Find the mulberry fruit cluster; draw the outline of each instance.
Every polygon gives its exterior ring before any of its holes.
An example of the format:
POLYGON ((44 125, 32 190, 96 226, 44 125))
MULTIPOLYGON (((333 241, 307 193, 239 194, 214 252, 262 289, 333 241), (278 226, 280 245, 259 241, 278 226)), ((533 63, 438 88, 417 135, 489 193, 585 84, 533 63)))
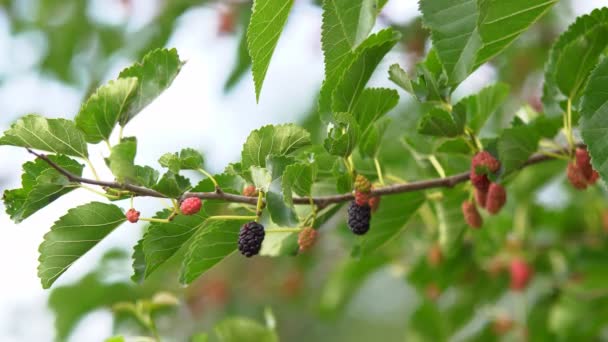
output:
POLYGON ((242 225, 239 234, 238 244, 238 248, 241 253, 242 254, 247 257, 251 257, 258 254, 261 248, 265 235, 264 226, 254 221, 242 225))
POLYGON ((193 215, 199 212, 202 206, 202 200, 196 197, 189 197, 182 201, 180 208, 181 213, 185 215, 193 215))
POLYGON ((140 215, 140 212, 136 210, 133 207, 126 212, 126 216, 127 220, 128 221, 132 223, 137 223, 139 219, 140 215))
POLYGON ((355 203, 359 206, 363 206, 368 205, 372 210, 372 212, 376 212, 379 206, 380 200, 380 196, 372 196, 371 191, 373 190, 373 186, 369 180, 365 177, 361 175, 357 175, 354 186, 355 192, 354 196, 355 198, 355 203))
POLYGON ((300 231, 300 232, 298 236, 298 240, 299 250, 300 253, 308 251, 315 244, 317 237, 318 233, 317 232, 314 228, 310 227, 307 227, 300 231))
POLYGON ((576 189, 583 190, 596 183, 599 177, 598 172, 594 170, 591 164, 590 156, 587 150, 583 148, 577 148, 575 154, 575 161, 569 163, 567 169, 567 175, 570 182, 576 189))
POLYGON ((471 227, 478 228, 483 224, 483 220, 476 206, 484 208, 492 215, 497 214, 502 208, 506 202, 507 198, 505 188, 497 183, 491 181, 488 175, 498 172, 501 166, 500 162, 487 151, 481 151, 474 156, 471 161, 470 180, 475 189, 474 193, 477 204, 467 201, 462 204, 462 211, 466 221, 471 227))
POLYGON ((360 235, 366 234, 370 227, 371 213, 371 207, 367 204, 360 206, 355 201, 351 201, 348 208, 348 226, 351 231, 355 234, 360 235))
POLYGON ((256 187, 253 185, 248 185, 246 186, 245 186, 242 193, 244 196, 251 197, 256 197, 258 194, 256 187))

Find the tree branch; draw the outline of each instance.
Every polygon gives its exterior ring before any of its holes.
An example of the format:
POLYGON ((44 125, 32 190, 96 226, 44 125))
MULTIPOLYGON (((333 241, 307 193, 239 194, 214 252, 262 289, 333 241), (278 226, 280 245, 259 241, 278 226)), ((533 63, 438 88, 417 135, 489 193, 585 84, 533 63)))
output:
MULTIPOLYGON (((382 196, 438 188, 451 188, 458 184, 469 180, 469 172, 464 172, 443 178, 425 180, 402 184, 396 184, 377 188, 371 191, 371 195, 382 196)), ((168 198, 163 194, 151 189, 130 184, 125 184, 113 181, 99 181, 78 176, 61 167, 44 155, 27 148, 28 152, 43 160, 59 172, 68 178, 72 182, 102 186, 102 187, 129 191, 138 196, 143 196, 163 198, 168 198)), ((201 199, 222 200, 227 202, 240 203, 255 205, 258 198, 232 194, 216 190, 215 192, 188 192, 182 195, 181 199, 192 197, 197 197, 201 199)), ((340 203, 354 200, 354 195, 351 193, 344 194, 315 197, 311 199, 317 207, 324 208, 331 204, 340 203)), ((549 155, 541 154, 535 154, 526 161, 522 168, 555 159, 549 155)), ((294 197, 293 203, 299 205, 310 205, 310 198, 294 197)), ((567 152, 567 148, 550 151, 555 154, 567 152)), ((581 143, 575 146, 580 147, 586 146, 581 143)))

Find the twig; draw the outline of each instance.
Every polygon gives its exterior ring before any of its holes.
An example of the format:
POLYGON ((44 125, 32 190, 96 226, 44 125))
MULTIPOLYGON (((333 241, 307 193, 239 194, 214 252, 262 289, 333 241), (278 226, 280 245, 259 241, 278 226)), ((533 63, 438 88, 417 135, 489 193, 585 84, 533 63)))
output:
MULTIPOLYGON (((411 192, 437 188, 451 188, 458 184, 469 180, 469 172, 465 172, 446 177, 392 185, 376 188, 371 191, 371 196, 381 196, 411 192)), ((44 155, 27 148, 28 152, 47 162, 49 165, 65 176, 72 182, 95 185, 114 189, 127 190, 138 196, 143 196, 163 198, 168 198, 168 196, 151 189, 130 184, 126 184, 110 181, 105 181, 89 179, 78 176, 61 167, 44 155)), ((201 199, 214 200, 220 200, 228 202, 256 205, 258 201, 258 197, 251 197, 215 191, 217 192, 188 192, 182 195, 181 199, 192 197, 197 197, 201 199)), ((312 201, 320 210, 331 204, 346 202, 354 200, 354 195, 350 193, 343 194, 315 197, 310 198, 306 197, 293 197, 293 203, 299 205, 310 205, 312 201)), ((557 158, 544 154, 535 154, 526 161, 522 167, 523 168, 547 161, 554 160, 557 158)), ((561 148, 550 152, 557 154, 567 152, 569 148, 561 148)), ((584 144, 580 143, 574 147, 584 147, 584 144)))

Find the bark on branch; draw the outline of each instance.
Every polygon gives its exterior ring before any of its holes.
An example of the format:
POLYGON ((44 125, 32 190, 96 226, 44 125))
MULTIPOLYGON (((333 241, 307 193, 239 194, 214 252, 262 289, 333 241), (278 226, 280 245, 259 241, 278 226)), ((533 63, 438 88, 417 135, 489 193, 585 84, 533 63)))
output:
MULTIPOLYGON (((446 177, 412 182, 411 183, 397 184, 377 188, 372 190, 371 194, 377 196, 383 196, 402 193, 425 190, 436 188, 451 188, 458 184, 469 180, 469 172, 465 172, 446 177)), ((107 188, 130 191, 137 196, 142 196, 162 198, 168 197, 155 190, 144 187, 112 181, 105 181, 85 178, 74 174, 63 168, 55 163, 44 154, 38 153, 28 148, 28 152, 43 160, 66 177, 72 182, 86 184, 95 185, 107 188)), ((227 202, 240 203, 255 205, 257 202, 257 198, 227 193, 218 189, 214 192, 187 192, 180 198, 197 197, 201 199, 222 200, 227 202)), ((314 197, 311 199, 317 207, 322 208, 332 204, 350 201, 354 199, 354 195, 350 193, 334 195, 314 197)), ((555 159, 556 158, 543 154, 535 154, 526 161, 522 168, 555 159)), ((298 205, 310 205, 310 198, 294 197, 293 202, 298 205)), ((551 151, 552 154, 558 154, 569 150, 563 149, 551 151)), ((581 147, 585 144, 578 144, 577 147, 581 147)))

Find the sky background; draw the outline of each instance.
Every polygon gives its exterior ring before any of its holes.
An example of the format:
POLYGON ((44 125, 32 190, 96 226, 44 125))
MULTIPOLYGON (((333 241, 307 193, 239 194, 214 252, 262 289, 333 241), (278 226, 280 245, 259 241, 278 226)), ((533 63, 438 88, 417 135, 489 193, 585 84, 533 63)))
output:
MULTIPOLYGON (((265 124, 297 121, 309 109, 323 79, 323 58, 320 46, 321 10, 306 0, 296 2, 272 60, 261 95, 260 103, 256 104, 252 79, 248 73, 227 95, 222 87, 233 65, 239 36, 217 36, 218 17, 216 7, 207 7, 189 11, 182 18, 167 47, 175 47, 186 64, 172 86, 130 123, 125 130, 125 136, 137 134, 139 145, 137 164, 157 165, 156 161, 163 153, 177 151, 183 147, 197 148, 205 153, 208 169, 213 172, 221 171, 226 164, 238 158, 242 144, 250 131, 265 124)), ((53 316, 46 306, 48 291, 42 290, 36 271, 39 245, 52 223, 76 203, 83 203, 100 198, 83 190, 77 190, 63 197, 17 226, 4 214, 0 215, 0 268, 3 272, 0 288, 0 341, 49 341, 53 335, 53 316)), ((0 130, 5 131, 16 118, 28 113, 38 113, 45 116, 73 118, 81 104, 83 91, 40 74, 36 67, 44 50, 44 37, 34 32, 12 36, 5 12, 0 12, 0 75, 4 81, 0 85, 0 130)), ((134 225, 123 225, 82 258, 57 281, 55 286, 73 282, 96 265, 104 251, 117 246, 130 250, 140 237, 141 227, 134 225)), ((156 0, 134 0, 133 15, 127 16, 119 5, 119 0, 90 0, 90 15, 102 21, 124 22, 134 30, 146 23, 154 14, 156 0)), ((0 152, 0 190, 20 187, 20 165, 32 158, 22 148, 1 147, 0 152)), ((70 341, 96 341, 90 336, 99 336, 100 341, 111 334, 111 313, 102 311, 93 313, 80 323, 70 341)), ((417 2, 413 0, 390 0, 384 12, 397 22, 406 23, 417 16, 417 2)), ((463 95, 490 83, 495 74, 489 66, 477 71, 459 92, 463 95)), ((577 0, 575 11, 577 15, 608 4, 608 0, 577 0)), ((152 216, 158 206, 156 201, 139 199, 136 204, 144 216, 152 216)), ((90 148, 93 161, 101 170, 103 156, 109 154, 104 144, 90 148)), ((129 61, 114 59, 106 79, 113 79, 129 61)), ((389 65, 400 60, 398 54, 389 54, 377 70, 386 70, 389 65)), ((385 75, 375 75, 371 85, 388 85, 385 75)), ((109 171, 103 169, 101 178, 111 179, 109 171)), ((128 277, 130 270, 125 270, 124 277, 128 277)))

